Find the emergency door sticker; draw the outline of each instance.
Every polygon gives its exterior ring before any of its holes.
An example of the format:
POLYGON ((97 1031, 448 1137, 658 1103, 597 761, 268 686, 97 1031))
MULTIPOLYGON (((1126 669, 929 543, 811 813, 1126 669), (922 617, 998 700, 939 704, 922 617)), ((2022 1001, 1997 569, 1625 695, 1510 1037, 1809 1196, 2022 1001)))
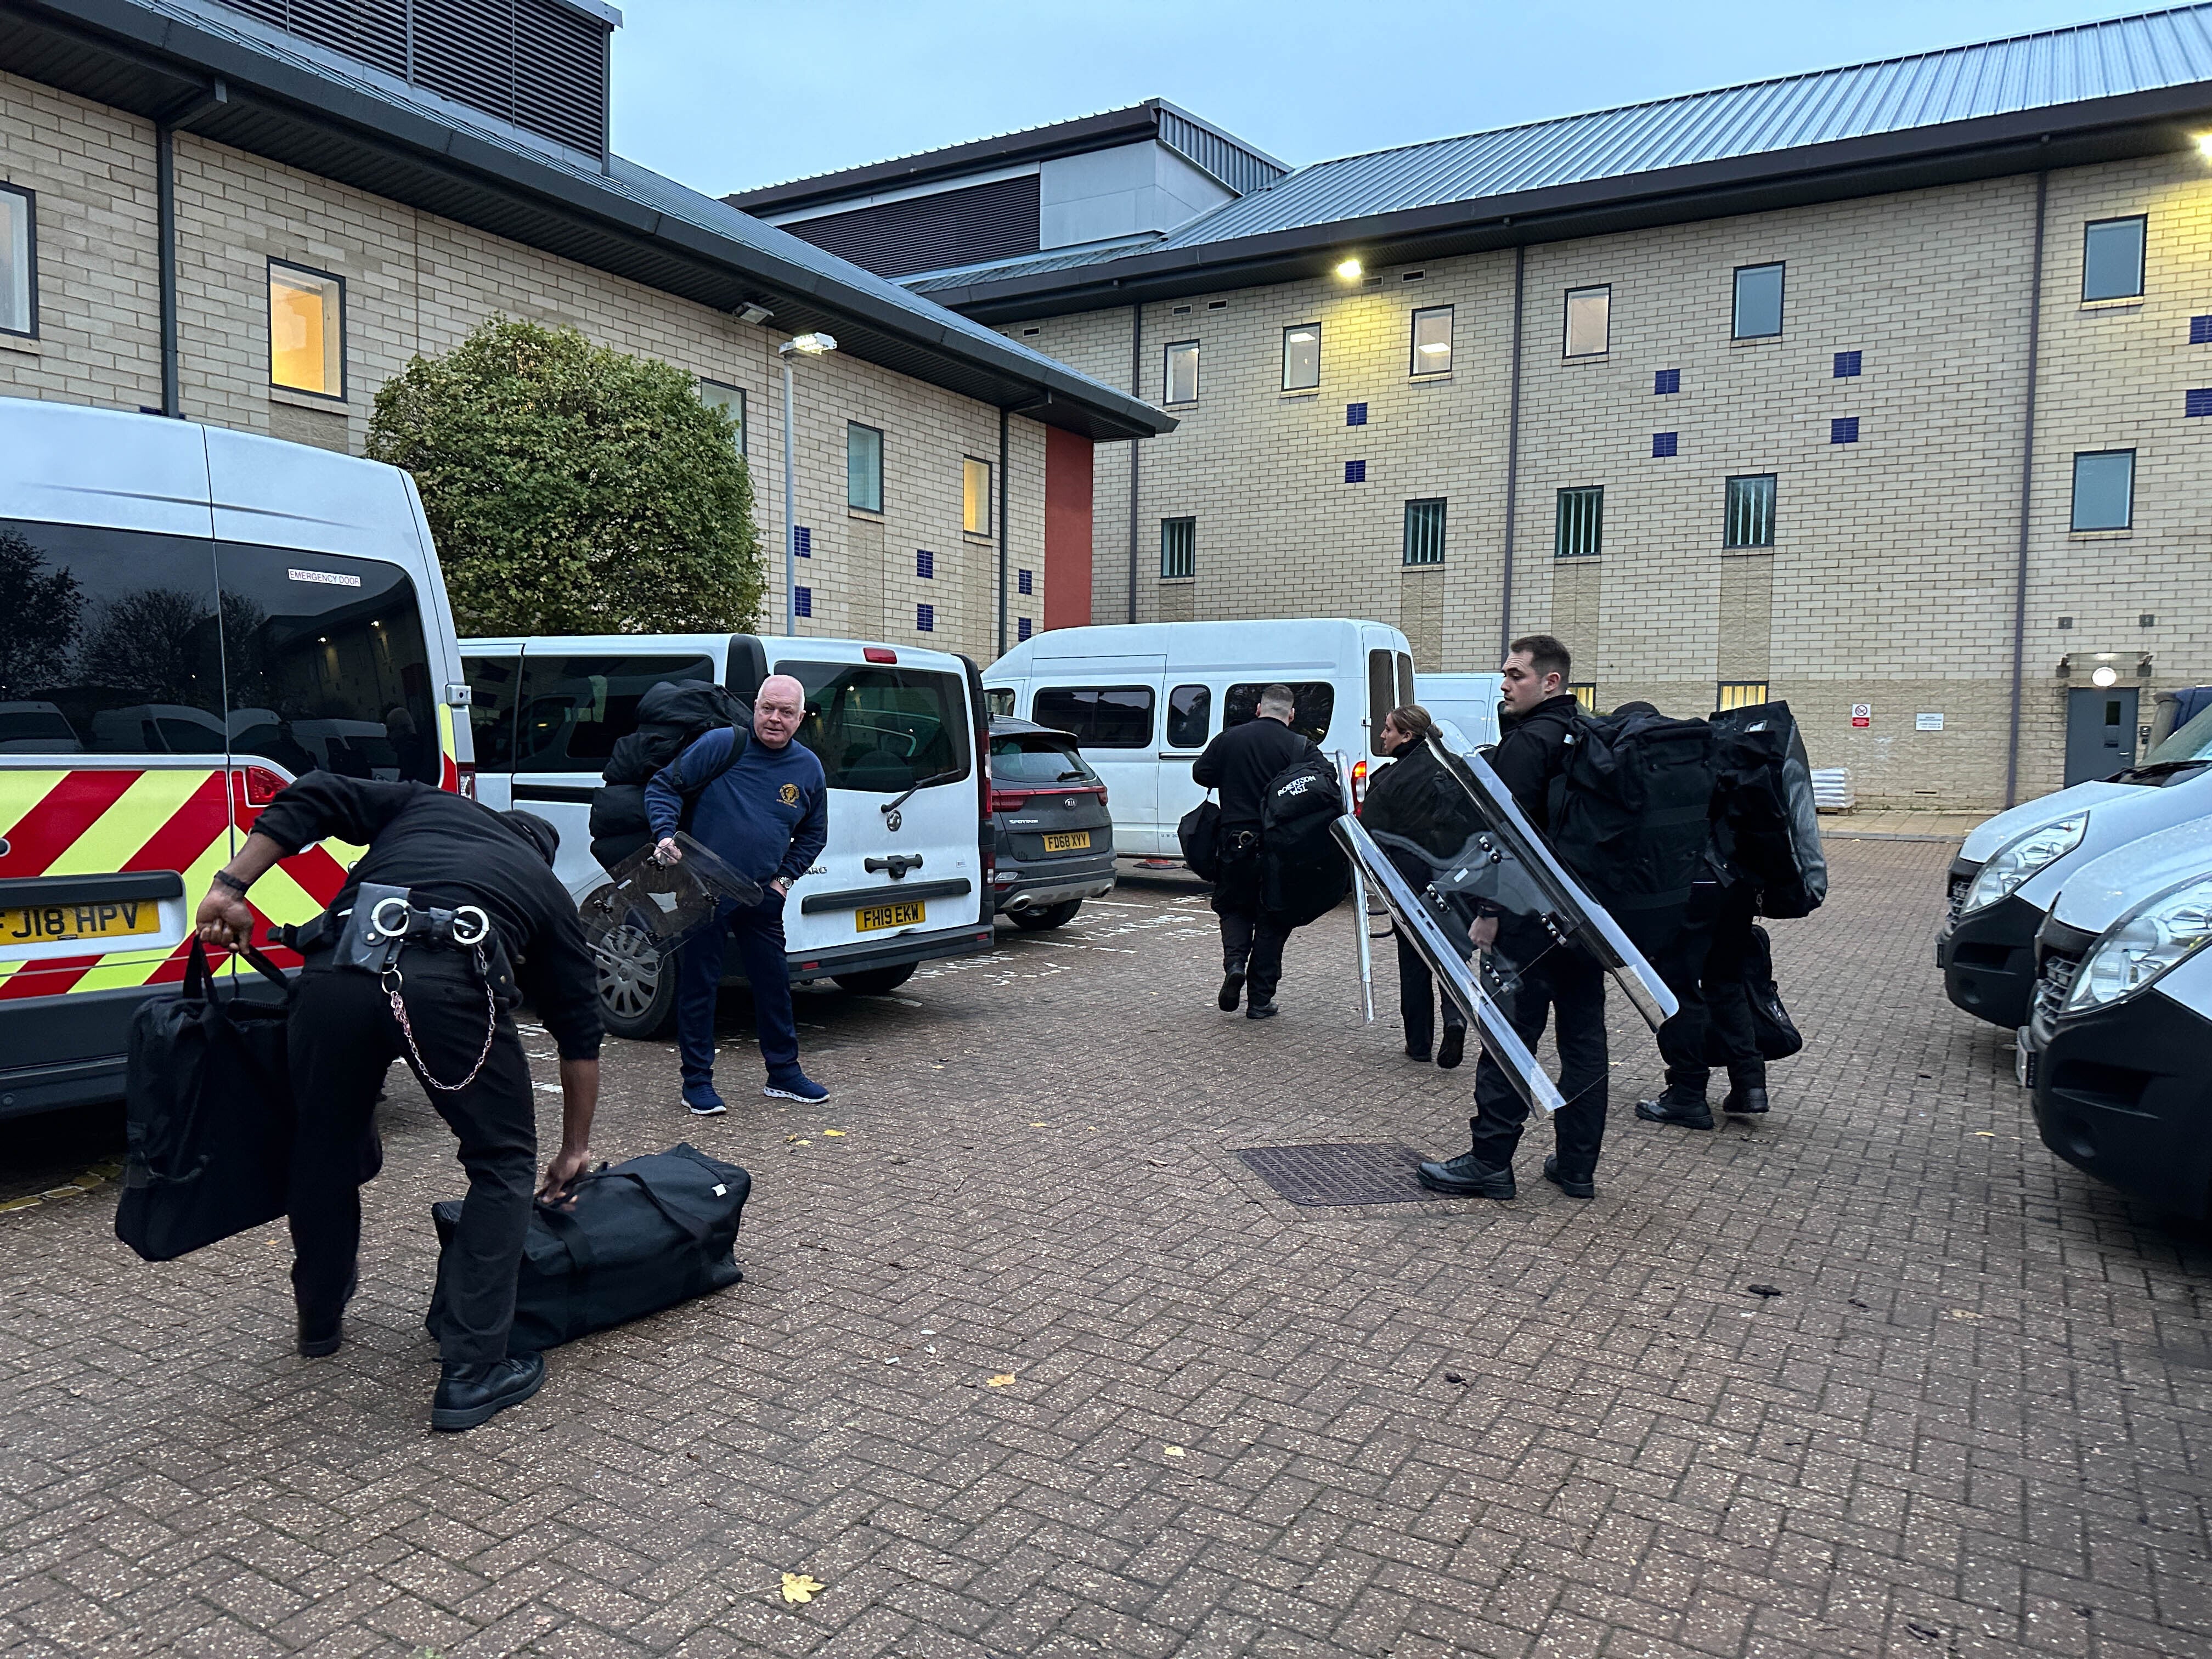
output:
POLYGON ((288 578, 292 581, 354 588, 362 588, 362 580, 360 575, 337 572, 287 568, 288 578))

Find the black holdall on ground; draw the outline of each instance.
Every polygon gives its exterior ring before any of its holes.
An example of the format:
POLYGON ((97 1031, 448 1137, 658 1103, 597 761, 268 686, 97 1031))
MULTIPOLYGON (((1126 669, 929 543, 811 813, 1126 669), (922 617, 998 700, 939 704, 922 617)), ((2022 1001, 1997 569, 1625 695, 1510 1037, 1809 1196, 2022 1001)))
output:
POLYGON ((1293 928, 1310 923, 1340 902, 1350 886, 1350 863, 1329 827, 1346 810, 1336 767, 1328 757, 1314 750, 1273 778, 1262 801, 1260 838, 1261 908, 1281 917, 1293 928))
POLYGON ((738 732, 728 761, 703 777, 686 781, 684 812, 679 827, 688 826, 690 806, 699 793, 741 754, 752 721, 750 705, 729 690, 706 681, 659 682, 642 694, 637 705, 638 727, 615 742, 603 772, 603 783, 592 798, 589 827, 593 857, 609 871, 651 842, 644 790, 653 776, 704 735, 727 726, 738 732))
POLYGON ((1637 712, 1603 717, 1577 716, 1570 726, 1565 768, 1549 787, 1550 841, 1555 853, 1648 957, 1665 949, 1682 925, 1693 883, 1707 876, 1715 775, 1712 728, 1705 721, 1637 712))
MULTIPOLYGON (((1764 927, 1753 927, 1751 944, 1745 953, 1742 982, 1750 1010, 1755 1041, 1762 1060, 1771 1062, 1787 1058, 1801 1051, 1803 1042, 1780 997, 1772 969, 1770 938, 1764 927)), ((1709 1024, 1706 1036, 1705 1063, 1717 1068, 1727 1066, 1729 1057, 1717 1030, 1709 1024)))
MULTIPOLYGON (((509 1352, 517 1354, 541 1351, 726 1287, 743 1278, 732 1253, 751 1180, 744 1170, 682 1145, 586 1174, 574 1183, 572 1205, 536 1205, 520 1268, 509 1352)), ((434 1204, 432 1213, 441 1246, 450 1241, 462 1208, 459 1200, 434 1204)))
POLYGON ((1218 878, 1221 859, 1220 832, 1221 811, 1209 792, 1206 799, 1182 817, 1178 824, 1178 842, 1187 866, 1202 879, 1211 882, 1218 878))

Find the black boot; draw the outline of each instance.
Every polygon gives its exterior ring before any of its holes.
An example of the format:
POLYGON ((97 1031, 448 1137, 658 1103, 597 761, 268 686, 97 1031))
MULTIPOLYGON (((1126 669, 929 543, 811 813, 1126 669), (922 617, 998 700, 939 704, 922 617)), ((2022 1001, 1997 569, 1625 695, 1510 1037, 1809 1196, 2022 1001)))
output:
POLYGON ((1502 1200, 1514 1199, 1516 1189, 1511 1169, 1485 1166, 1472 1151, 1446 1162, 1421 1162, 1417 1175, 1422 1186, 1454 1196, 1489 1198, 1502 1200))
POLYGON ((1542 1170, 1545 1178, 1557 1185, 1565 1195, 1580 1199, 1593 1199, 1595 1194, 1594 1181, 1590 1176, 1571 1177, 1562 1173, 1557 1154, 1547 1157, 1542 1170))
POLYGON ((1405 1053, 1407 1058, 1419 1062, 1425 1063, 1431 1059, 1431 1051, 1428 1044, 1425 1042, 1418 1044, 1409 1040, 1405 1046, 1405 1053))
POLYGON ((1279 1012, 1271 996, 1264 999, 1255 995, 1247 1005, 1246 1016, 1247 1019, 1259 1020, 1274 1018, 1279 1012))
POLYGON ((1217 1006, 1222 1012, 1234 1012, 1238 1006, 1246 976, 1241 968, 1230 968, 1225 970, 1224 978, 1217 1000, 1217 1006))
POLYGON ((1711 1109, 1701 1091, 1694 1094, 1671 1085, 1655 1101, 1639 1101, 1635 1107, 1636 1116, 1647 1121, 1702 1130, 1711 1130, 1715 1126, 1711 1109))
POLYGON ((504 1409, 527 1401, 541 1388, 545 1377, 545 1364, 542 1352, 509 1357, 491 1364, 445 1364, 433 1404, 432 1426, 438 1431, 456 1431, 477 1426, 504 1409))
POLYGON ((1463 1060, 1466 1030, 1465 1026, 1447 1024, 1437 1053, 1436 1064, 1441 1069, 1449 1070, 1456 1068, 1463 1060))
POLYGON ((297 1332, 297 1351, 302 1358, 316 1358, 327 1357, 336 1352, 342 1345, 342 1314, 331 1314, 327 1316, 310 1316, 303 1311, 299 1315, 297 1332))
POLYGON ((1747 1087, 1732 1088, 1723 1101, 1721 1109, 1723 1113, 1735 1115, 1764 1115, 1770 1109, 1767 1091, 1763 1086, 1747 1087))

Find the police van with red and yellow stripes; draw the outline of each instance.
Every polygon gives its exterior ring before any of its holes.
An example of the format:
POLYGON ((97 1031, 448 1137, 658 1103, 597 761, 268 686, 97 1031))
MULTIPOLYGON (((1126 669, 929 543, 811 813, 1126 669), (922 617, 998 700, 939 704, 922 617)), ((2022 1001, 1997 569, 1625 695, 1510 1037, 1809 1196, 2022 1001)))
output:
MULTIPOLYGON (((412 480, 390 466, 240 432, 152 416, 0 398, 0 1118, 120 1097, 126 1036, 137 1005, 183 978, 191 908, 279 789, 308 770, 422 781, 472 794, 465 676, 432 540, 412 480)), ((268 924, 305 921, 333 898, 357 849, 325 842, 283 862, 256 885, 252 902, 268 924)))

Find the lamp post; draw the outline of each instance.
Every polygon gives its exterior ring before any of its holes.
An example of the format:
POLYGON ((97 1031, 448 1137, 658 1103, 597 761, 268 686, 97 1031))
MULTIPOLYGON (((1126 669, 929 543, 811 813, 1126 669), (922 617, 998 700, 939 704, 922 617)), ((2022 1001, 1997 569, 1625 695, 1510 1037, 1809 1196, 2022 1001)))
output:
POLYGON ((787 637, 796 636, 796 628, 793 421, 794 392, 793 356, 819 356, 837 349, 833 337, 818 331, 799 335, 782 343, 778 349, 783 362, 783 532, 786 556, 786 582, 787 637))

